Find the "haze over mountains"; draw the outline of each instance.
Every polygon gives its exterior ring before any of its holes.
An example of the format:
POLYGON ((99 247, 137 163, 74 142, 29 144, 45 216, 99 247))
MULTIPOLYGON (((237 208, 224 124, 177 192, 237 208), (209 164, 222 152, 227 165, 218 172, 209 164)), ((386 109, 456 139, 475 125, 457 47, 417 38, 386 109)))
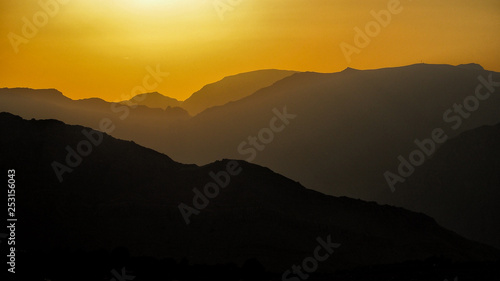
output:
POLYGON ((295 73, 294 71, 276 70, 259 70, 226 77, 219 81, 205 86, 198 91, 192 94, 189 98, 182 102, 172 98, 164 96, 158 93, 151 93, 139 95, 132 98, 128 102, 123 102, 124 104, 135 105, 145 105, 152 108, 160 108, 165 109, 168 107, 181 107, 194 116, 206 109, 215 106, 223 105, 229 102, 238 100, 252 94, 258 90, 271 85, 280 80, 295 73))
POLYGON ((194 93, 180 105, 192 115, 196 115, 206 109, 211 107, 223 105, 229 102, 239 100, 252 94, 258 90, 269 86, 278 81, 295 73, 295 71, 273 70, 259 70, 257 71, 249 72, 226 77, 219 81, 205 86, 200 90, 194 93))
MULTIPOLYGON (((254 88, 244 88, 236 101, 207 109, 193 117, 181 108, 153 109, 142 106, 131 108, 98 100, 73 101, 52 90, 0 89, 0 109, 27 118, 54 118, 70 124, 79 124, 99 130, 103 118, 109 118, 114 126, 111 135, 154 149, 184 163, 206 164, 222 158, 243 159, 265 166, 312 189, 333 195, 349 197, 397 205, 431 215, 442 225, 468 237, 500 247, 497 216, 500 210, 495 206, 499 190, 496 184, 466 181, 460 186, 450 186, 447 193, 422 192, 418 200, 406 191, 408 184, 434 162, 428 159, 441 155, 432 153, 405 184, 397 183, 393 194, 383 174, 388 171, 397 174, 400 163, 398 156, 408 159, 409 155, 419 147, 414 142, 432 138, 434 129, 442 129, 448 140, 456 138, 462 133, 482 126, 500 123, 498 112, 500 97, 497 83, 500 79, 500 73, 487 71, 474 64, 457 66, 420 64, 403 67, 361 71, 352 69, 330 74, 310 73, 297 73, 290 75, 279 72, 284 78, 254 92, 254 88), (276 114, 275 110, 296 116, 281 131, 273 133, 272 141, 264 144, 259 138, 259 133, 269 126, 276 114), (460 202, 460 206, 472 206, 469 215, 457 218, 455 212, 458 205, 438 204, 444 195, 451 202, 460 202), (479 85, 483 85, 479 94, 493 93, 488 97, 478 101, 476 110, 467 111, 473 105, 469 96, 474 96, 479 85), (470 193, 470 188, 478 188, 478 194, 490 194, 479 203, 470 193), (476 224, 491 225, 479 235, 476 224), (257 145, 253 144, 249 136, 257 136, 257 145), (483 208, 493 215, 486 216, 479 210, 483 208)), ((227 89, 224 97, 234 89, 226 78, 205 89, 205 94, 216 95, 211 89, 227 89)), ((492 177, 499 169, 493 168, 482 172, 492 177)), ((419 181, 431 181, 430 188, 441 183, 425 177, 419 181)), ((434 150, 446 149, 447 143, 437 144, 434 150)), ((491 152, 485 149, 484 156, 491 152)))
POLYGON ((77 151, 82 139, 82 131, 91 132, 89 128, 70 126, 55 120, 28 121, 8 113, 0 113, 0 130, 10 133, 0 139, 1 168, 15 168, 19 179, 17 195, 19 217, 24 219, 18 230, 21 250, 41 258, 48 252, 80 250, 85 251, 126 247, 132 254, 157 257, 188 258, 191 262, 210 264, 233 262, 239 264, 250 258, 256 258, 269 270, 280 273, 308 256, 317 245, 317 238, 331 236, 331 242, 342 244, 319 266, 319 272, 332 272, 339 269, 350 269, 360 266, 397 263, 409 260, 422 260, 436 255, 456 261, 500 261, 500 251, 463 238, 441 227, 431 217, 402 209, 353 199, 328 196, 309 189, 266 168, 243 161, 236 162, 239 173, 229 178, 227 186, 219 192, 198 215, 191 216, 191 223, 187 226, 177 207, 181 203, 191 204, 194 186, 200 188, 214 180, 209 172, 225 171, 230 160, 222 160, 202 166, 179 164, 167 156, 127 141, 118 140, 107 135, 100 138, 93 133, 92 140, 99 140, 78 165, 72 167, 72 171, 64 174, 63 183, 59 182, 52 168, 54 160, 65 164, 68 145, 77 151))
POLYGON ((173 98, 167 97, 157 92, 150 93, 140 94, 133 97, 129 100, 120 102, 123 104, 131 106, 142 105, 152 108, 166 109, 169 107, 179 107, 182 102, 177 100, 173 98))

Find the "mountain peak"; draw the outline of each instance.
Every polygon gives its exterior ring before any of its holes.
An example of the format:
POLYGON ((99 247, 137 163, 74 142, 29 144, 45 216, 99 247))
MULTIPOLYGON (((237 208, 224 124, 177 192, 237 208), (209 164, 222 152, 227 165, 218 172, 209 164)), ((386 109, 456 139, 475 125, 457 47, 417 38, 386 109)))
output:
POLYGON ((464 69, 479 70, 486 70, 479 64, 474 63, 471 63, 467 64, 461 64, 456 67, 466 68, 464 69))
POLYGON ((208 84, 198 91, 194 93, 182 103, 182 107, 187 110, 190 114, 194 116, 208 108, 223 105, 229 102, 239 100, 248 96, 263 88, 270 86, 280 80, 298 72, 295 71, 281 70, 273 69, 264 69, 227 76, 216 82, 208 84))
POLYGON ((3 92, 13 92, 17 94, 18 93, 34 93, 40 95, 47 95, 60 96, 64 96, 63 93, 58 90, 54 88, 40 89, 35 89, 24 87, 19 87, 11 88, 3 87, 5 88, 0 88, 0 93, 3 92))
POLYGON ((347 72, 360 71, 358 69, 350 68, 352 67, 348 67, 346 68, 342 71, 340 72, 344 73, 347 72))
POLYGON ((146 93, 135 95, 138 96, 150 96, 163 97, 168 98, 168 97, 160 93, 155 91, 155 92, 146 93))
POLYGON ((121 102, 125 104, 131 103, 133 104, 144 105, 151 108, 158 108, 165 109, 169 107, 180 107, 181 102, 174 98, 169 97, 155 91, 156 92, 145 93, 139 94, 127 101, 121 102))

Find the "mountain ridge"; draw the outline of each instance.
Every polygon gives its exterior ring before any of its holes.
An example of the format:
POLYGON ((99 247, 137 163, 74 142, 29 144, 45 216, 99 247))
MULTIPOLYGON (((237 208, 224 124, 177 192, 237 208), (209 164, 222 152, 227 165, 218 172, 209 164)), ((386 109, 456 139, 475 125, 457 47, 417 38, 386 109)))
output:
POLYGON ((152 108, 156 108, 165 109, 169 107, 180 107, 182 102, 174 98, 169 97, 157 92, 152 92, 148 93, 139 94, 126 101, 122 101, 121 103, 129 106, 142 105, 152 108))
MULTIPOLYGON (((237 101, 211 108, 192 118, 186 114, 169 116, 160 111, 154 115, 147 109, 127 109, 131 112, 125 120, 119 119, 126 114, 114 114, 107 105, 105 111, 90 115, 109 118, 116 124, 116 131, 111 134, 118 138, 132 140, 141 145, 155 149, 181 162, 202 165, 221 158, 249 160, 250 154, 244 152, 254 148, 256 154, 255 163, 268 167, 313 189, 337 196, 344 196, 393 205, 402 200, 398 192, 392 193, 383 175, 387 171, 395 172, 398 168, 398 156, 407 157, 416 148, 415 141, 429 138, 434 129, 442 128, 451 140, 461 133, 481 126, 500 123, 500 119, 496 113, 500 103, 499 95, 491 95, 487 102, 481 102, 478 110, 465 119, 456 131, 450 127, 456 123, 445 122, 443 114, 475 93, 475 89, 481 83, 477 77, 490 77, 495 81, 500 81, 500 75, 495 72, 444 65, 417 64, 403 67, 330 73, 296 73, 237 101), (273 109, 283 111, 285 107, 288 113, 298 116, 283 131, 273 134, 273 141, 260 151, 250 145, 248 139, 268 127, 274 116, 273 109), (237 148, 243 143, 242 151, 237 148)), ((79 124, 98 129, 99 119, 73 118, 79 111, 68 112, 70 117, 59 114, 60 108, 39 102, 30 104, 28 99, 18 102, 22 109, 17 109, 0 95, 0 110, 9 111, 27 118, 55 117, 71 124, 79 124), (43 114, 35 114, 39 108, 46 110, 43 114)), ((450 206, 442 205, 438 213, 433 213, 433 217, 439 217, 442 224, 456 230, 474 221, 495 224, 489 216, 465 217, 468 221, 449 224, 443 220, 450 206)), ((472 228, 460 234, 470 237, 476 229, 472 228)), ((481 241, 492 241, 493 237, 481 241)))
POLYGON ((463 238, 441 227, 430 217, 398 208, 344 197, 338 198, 311 190, 266 168, 242 161, 237 162, 242 171, 239 175, 230 178, 230 183, 197 215, 193 216, 191 224, 186 225, 178 208, 179 203, 193 204, 193 186, 200 188, 212 180, 210 172, 223 171, 231 160, 223 160, 202 166, 181 164, 162 154, 127 141, 118 140, 104 134, 102 142, 59 184, 49 163, 65 158, 65 146, 74 147, 84 139, 81 126, 69 126, 54 120, 24 120, 9 113, 0 113, 0 128, 12 134, 0 140, 1 166, 15 167, 19 180, 18 185, 26 187, 17 191, 19 214, 25 221, 18 232, 26 251, 69 250, 81 249, 90 251, 103 248, 127 247, 133 255, 182 258, 187 256, 192 262, 209 264, 231 262, 239 264, 255 256, 266 268, 278 272, 289 267, 314 248, 317 237, 331 236, 342 245, 320 268, 321 273, 365 265, 372 265, 424 259, 437 255, 443 255, 458 261, 500 260, 500 251, 463 238), (43 228, 42 225, 52 225, 58 228, 43 228), (37 228, 37 236, 29 235, 37 228))
POLYGON ((235 101, 248 96, 260 89, 271 85, 280 80, 298 72, 295 71, 271 69, 264 69, 227 76, 216 82, 205 85, 199 90, 193 93, 189 98, 182 102, 181 106, 187 110, 190 114, 194 116, 206 109, 215 106, 220 106, 230 102, 235 101))

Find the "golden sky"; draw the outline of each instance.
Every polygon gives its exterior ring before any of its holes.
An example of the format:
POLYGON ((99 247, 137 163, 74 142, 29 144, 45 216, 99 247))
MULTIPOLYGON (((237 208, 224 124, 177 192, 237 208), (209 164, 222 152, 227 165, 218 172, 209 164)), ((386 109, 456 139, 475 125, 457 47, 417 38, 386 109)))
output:
POLYGON ((364 69, 406 65, 420 62, 454 64, 475 62, 490 70, 500 71, 500 0, 494 0, 289 0, 39 0, 0 0, 0 87, 56 88, 71 98, 101 97, 106 100, 115 101, 131 95, 131 90, 142 85, 148 67, 170 73, 153 90, 182 101, 206 84, 219 80, 225 76, 258 69, 282 69, 303 71, 336 72, 348 67, 364 69), (378 24, 380 31, 373 29, 370 42, 351 55, 349 63, 339 45, 343 42, 354 47, 355 27, 365 30, 366 25, 374 20, 371 11, 392 10, 390 22, 384 26, 378 24), (44 10, 39 3, 48 3, 44 10))

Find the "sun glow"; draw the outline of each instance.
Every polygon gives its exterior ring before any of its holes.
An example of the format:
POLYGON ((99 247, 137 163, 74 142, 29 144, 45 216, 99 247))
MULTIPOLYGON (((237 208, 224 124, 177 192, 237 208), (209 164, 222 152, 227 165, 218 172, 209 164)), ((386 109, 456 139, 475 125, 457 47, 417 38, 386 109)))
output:
MULTIPOLYGON (((118 3, 122 3, 129 6, 133 7, 150 8, 154 8, 159 6, 170 5, 174 4, 177 2, 182 2, 178 0, 119 0, 118 3)), ((116 0, 115 3, 117 3, 116 0)))
POLYGON ((153 11, 158 12, 158 11, 166 8, 169 9, 185 8, 187 6, 193 6, 200 3, 204 3, 207 1, 199 0, 114 0, 113 4, 121 6, 125 8, 128 8, 153 12, 153 11))
POLYGON ((408 2, 401 13, 393 16, 390 24, 365 48, 348 63, 339 45, 343 42, 354 44, 355 27, 363 28, 374 19, 370 12, 387 8, 388 0, 372 0, 369 7, 359 1, 330 0, 304 1, 295 0, 283 1, 256 0, 248 1, 223 0, 118 0, 30 1, 2 0, 0 6, 0 34, 4 35, 0 43, 0 87, 56 88, 72 98, 99 97, 112 101, 142 82, 147 67, 161 66, 162 70, 171 74, 155 91, 181 100, 185 99, 205 85, 226 76, 247 71, 270 68, 325 72, 341 71, 348 66, 360 69, 407 65, 419 62, 457 64, 476 62, 488 69, 499 71, 500 67, 498 27, 500 23, 500 0, 482 0, 482 5, 473 5, 467 0, 442 0, 455 8, 429 0, 408 2), (45 24, 33 25, 43 20, 47 9, 53 9, 45 24), (15 47, 7 35, 12 33, 19 36, 15 47), (52 3, 52 8, 40 7, 52 3))

